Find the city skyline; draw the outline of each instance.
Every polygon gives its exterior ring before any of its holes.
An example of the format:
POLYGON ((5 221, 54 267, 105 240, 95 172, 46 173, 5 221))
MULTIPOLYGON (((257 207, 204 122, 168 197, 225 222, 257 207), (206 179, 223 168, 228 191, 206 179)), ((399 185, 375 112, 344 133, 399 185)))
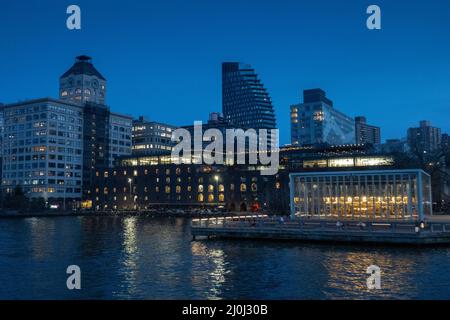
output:
POLYGON ((302 300, 450 300, 450 178, 450 0, 407 1, 329 0, 200 0, 58 1, 52 0, 0 1, 0 165, 0 300, 81 301, 143 300, 150 303, 149 311, 177 318, 270 318, 302 308, 302 300))
POLYGON ((176 11, 170 20, 171 5, 131 3, 119 6, 115 4, 102 5, 79 1, 83 16, 81 31, 70 31, 65 28, 65 5, 51 5, 47 2, 32 2, 26 5, 10 3, 5 4, 9 16, 1 15, 0 37, 9 45, 0 64, 4 76, 0 81, 0 102, 9 103, 46 96, 57 97, 58 78, 76 54, 92 55, 94 63, 107 79, 109 84, 107 104, 118 112, 131 114, 135 118, 143 114, 151 119, 176 125, 187 125, 196 120, 205 120, 210 112, 221 110, 221 62, 226 61, 238 61, 251 64, 257 71, 272 98, 281 134, 281 145, 290 142, 289 106, 298 102, 304 89, 323 88, 334 99, 337 109, 353 117, 364 114, 373 124, 382 128, 382 140, 406 137, 407 129, 426 119, 444 132, 450 132, 449 124, 445 116, 450 104, 450 77, 449 44, 439 40, 449 30, 446 21, 449 4, 442 1, 433 1, 432 10, 410 3, 405 14, 402 5, 379 1, 383 14, 383 30, 371 32, 365 28, 365 4, 353 2, 345 5, 323 0, 316 4, 291 3, 281 6, 262 1, 259 9, 253 7, 251 1, 240 6, 242 13, 230 12, 233 6, 210 3, 202 10, 203 1, 188 5, 180 3, 173 4, 187 9, 176 11), (245 13, 271 23, 260 25, 261 30, 245 25, 245 13), (317 25, 314 17, 328 20, 326 26, 317 25), (234 25, 227 23, 227 15, 233 14, 234 25), (352 41, 344 40, 348 32, 352 33, 352 41), (416 25, 408 21, 420 18, 421 23, 416 25), (35 24, 40 24, 40 30, 31 28, 35 24), (209 23, 209 28, 202 27, 201 23, 209 23), (291 20, 298 17, 299 26, 291 20), (191 112, 186 118, 186 106, 191 112), (22 19, 15 19, 20 12, 22 19))

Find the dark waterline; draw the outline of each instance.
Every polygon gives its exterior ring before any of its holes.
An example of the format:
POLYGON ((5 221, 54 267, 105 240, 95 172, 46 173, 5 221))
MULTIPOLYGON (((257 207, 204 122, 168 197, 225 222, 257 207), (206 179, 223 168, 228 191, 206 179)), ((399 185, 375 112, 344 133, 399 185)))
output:
POLYGON ((341 246, 287 242, 220 240, 191 242, 189 219, 177 218, 113 217, 59 217, 49 218, 0 219, 0 299, 326 299, 353 298, 362 299, 377 298, 450 299, 450 248, 392 248, 357 246, 341 246), (74 264, 80 266, 82 274, 82 291, 69 291, 66 287, 66 267, 74 264), (382 271, 382 290, 369 291, 366 286, 366 268, 373 264, 378 265, 382 271))

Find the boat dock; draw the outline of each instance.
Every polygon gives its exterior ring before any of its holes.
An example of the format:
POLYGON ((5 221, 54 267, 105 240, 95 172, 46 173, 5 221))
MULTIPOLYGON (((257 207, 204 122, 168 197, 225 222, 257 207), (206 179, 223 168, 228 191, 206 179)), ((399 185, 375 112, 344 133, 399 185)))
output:
POLYGON ((196 219, 192 219, 192 235, 194 240, 201 238, 229 238, 252 239, 293 240, 335 242, 385 244, 412 245, 450 244, 450 216, 427 217, 424 223, 418 224, 401 221, 387 221, 365 222, 346 220, 342 221, 315 219, 291 219, 287 217, 269 217, 265 215, 240 216, 196 219))

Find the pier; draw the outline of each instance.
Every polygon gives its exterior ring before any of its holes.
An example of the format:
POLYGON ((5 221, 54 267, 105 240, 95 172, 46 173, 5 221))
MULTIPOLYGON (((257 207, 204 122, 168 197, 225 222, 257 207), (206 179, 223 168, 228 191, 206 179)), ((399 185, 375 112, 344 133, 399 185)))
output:
POLYGON ((194 240, 201 238, 229 238, 252 239, 293 240, 311 241, 334 242, 410 245, 450 244, 450 217, 427 217, 424 223, 418 224, 406 222, 387 221, 363 222, 348 220, 341 221, 320 219, 310 219, 306 220, 263 216, 251 216, 193 219, 191 230, 194 240))

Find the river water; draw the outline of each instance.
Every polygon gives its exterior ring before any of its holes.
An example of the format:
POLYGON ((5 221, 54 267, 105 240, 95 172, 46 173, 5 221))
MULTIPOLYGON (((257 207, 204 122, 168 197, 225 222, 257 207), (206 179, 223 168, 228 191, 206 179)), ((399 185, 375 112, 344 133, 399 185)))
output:
POLYGON ((234 240, 207 240, 191 242, 190 219, 175 218, 124 217, 54 217, 46 218, 0 219, 0 299, 375 299, 450 299, 450 247, 416 248, 315 244, 307 244, 299 242, 285 242, 234 240), (366 283, 366 270, 369 265, 378 265, 381 270, 381 290, 368 290, 366 283), (67 277, 66 270, 69 265, 78 265, 81 270, 81 290, 68 290, 66 284, 67 277))

